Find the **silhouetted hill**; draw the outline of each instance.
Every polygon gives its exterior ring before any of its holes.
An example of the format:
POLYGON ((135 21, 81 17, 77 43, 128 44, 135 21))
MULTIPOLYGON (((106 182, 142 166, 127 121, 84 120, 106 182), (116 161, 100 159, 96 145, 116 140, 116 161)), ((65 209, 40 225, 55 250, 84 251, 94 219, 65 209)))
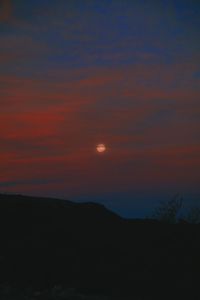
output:
POLYGON ((86 240, 91 245, 105 241, 106 237, 113 228, 122 222, 122 218, 107 209, 102 205, 94 203, 77 203, 66 200, 55 199, 51 198, 40 198, 17 195, 8 195, 0 194, 0 224, 6 239, 8 235, 10 236, 9 240, 12 244, 12 238, 18 245, 20 241, 27 242, 34 242, 34 246, 47 246, 56 240, 56 247, 59 245, 66 244, 66 239, 76 244, 86 240), (15 241, 18 237, 18 242, 15 241))
POLYGON ((0 255, 0 277, 1 283, 6 283, 25 286, 32 286, 51 287, 56 284, 75 288, 87 292, 96 291, 112 295, 134 295, 143 299, 174 299, 171 294, 191 297, 195 290, 200 274, 200 226, 196 225, 182 224, 173 225, 163 224, 154 220, 127 220, 108 210, 102 205, 94 203, 76 203, 66 200, 0 194, 0 236, 1 240, 0 255))

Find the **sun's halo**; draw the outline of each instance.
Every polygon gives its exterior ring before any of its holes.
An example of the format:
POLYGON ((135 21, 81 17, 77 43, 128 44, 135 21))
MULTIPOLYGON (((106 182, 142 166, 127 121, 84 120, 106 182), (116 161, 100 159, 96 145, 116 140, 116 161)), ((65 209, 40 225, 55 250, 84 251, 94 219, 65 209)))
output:
POLYGON ((96 147, 96 149, 98 153, 102 153, 106 151, 106 148, 104 144, 98 144, 96 147))

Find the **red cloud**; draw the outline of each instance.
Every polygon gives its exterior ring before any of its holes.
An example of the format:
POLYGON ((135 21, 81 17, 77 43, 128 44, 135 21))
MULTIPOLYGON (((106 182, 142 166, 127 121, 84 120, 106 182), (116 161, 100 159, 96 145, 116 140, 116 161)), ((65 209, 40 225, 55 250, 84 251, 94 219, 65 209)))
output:
MULTIPOLYGON (((199 157, 200 149, 197 140, 200 125, 197 116, 200 108, 198 101, 200 93, 195 83, 184 85, 180 82, 173 86, 173 79, 179 78, 184 66, 178 70, 176 66, 151 68, 147 66, 133 66, 128 69, 121 69, 109 70, 105 68, 95 69, 83 69, 74 71, 55 73, 53 77, 48 77, 41 79, 31 79, 6 76, 1 76, 0 80, 1 86, 0 90, 1 96, 0 128, 1 144, 0 154, 1 164, 1 181, 8 190, 25 191, 33 191, 38 187, 39 193, 59 190, 67 194, 84 193, 96 190, 111 191, 117 187, 118 190, 130 190, 133 185, 142 186, 156 186, 164 184, 196 185, 200 167, 199 157), (108 150, 103 156, 99 157, 95 151, 96 144, 101 142, 105 143, 108 150), (160 77, 159 86, 155 86, 160 77)), ((195 68, 192 64, 186 76, 190 77, 195 68)))
POLYGON ((2 0, 0 4, 0 9, 1 7, 0 14, 0 22, 4 22, 9 21, 11 17, 12 9, 11 1, 9 0, 2 0))

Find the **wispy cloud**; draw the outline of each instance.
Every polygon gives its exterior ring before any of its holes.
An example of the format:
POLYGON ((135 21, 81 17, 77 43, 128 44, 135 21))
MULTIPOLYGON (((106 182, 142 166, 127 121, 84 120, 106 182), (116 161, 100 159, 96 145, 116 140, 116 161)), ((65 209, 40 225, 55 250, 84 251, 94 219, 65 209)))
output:
POLYGON ((106 6, 98 1, 89 2, 85 5, 62 1, 57 6, 55 1, 47 1, 49 5, 36 1, 22 1, 18 4, 13 1, 3 0, 1 4, 3 9, 0 18, 0 64, 0 185, 2 189, 50 195, 82 195, 100 193, 112 193, 116 188, 119 193, 129 191, 135 187, 151 187, 155 190, 164 185, 168 186, 197 187, 200 167, 199 154, 200 107, 199 68, 199 45, 194 23, 189 16, 185 16, 187 23, 183 23, 183 14, 176 16, 176 7, 166 8, 164 4, 156 6, 147 3, 143 6, 139 1, 133 5, 123 1, 109 2, 106 6), (107 151, 103 156, 97 155, 95 148, 98 142, 106 143, 107 151))

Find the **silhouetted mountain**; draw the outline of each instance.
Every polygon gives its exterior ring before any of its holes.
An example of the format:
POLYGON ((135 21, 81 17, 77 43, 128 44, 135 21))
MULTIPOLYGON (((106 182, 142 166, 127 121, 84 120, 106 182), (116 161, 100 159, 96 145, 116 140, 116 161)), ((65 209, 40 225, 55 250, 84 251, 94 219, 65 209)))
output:
POLYGON ((0 277, 1 283, 8 283, 19 286, 32 286, 51 287, 57 284, 67 287, 72 287, 88 293, 95 290, 107 294, 111 294, 115 297, 121 294, 140 296, 138 299, 173 299, 173 295, 188 295, 189 299, 195 290, 200 274, 200 226, 183 223, 174 225, 163 224, 154 220, 127 220, 108 210, 102 205, 94 203, 76 203, 66 200, 0 194, 0 236, 1 240, 0 257, 0 277))

